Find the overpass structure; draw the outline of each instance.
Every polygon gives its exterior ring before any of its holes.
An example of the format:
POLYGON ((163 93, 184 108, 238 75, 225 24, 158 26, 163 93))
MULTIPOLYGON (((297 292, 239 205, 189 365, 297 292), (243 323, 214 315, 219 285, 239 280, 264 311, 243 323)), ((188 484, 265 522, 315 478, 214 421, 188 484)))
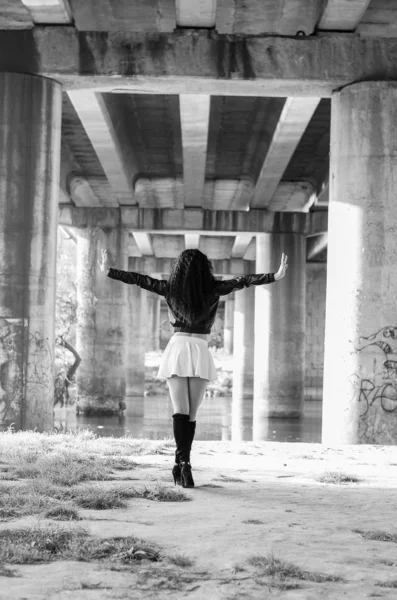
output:
POLYGON ((323 435, 325 443, 395 443, 397 439, 397 361, 394 356, 396 291, 397 167, 397 6, 390 0, 153 0, 0 0, 0 259, 2 278, 0 285, 1 326, 0 425, 46 430, 52 426, 55 285, 57 224, 75 229, 78 242, 78 342, 83 361, 78 377, 79 397, 86 408, 99 399, 109 409, 141 392, 143 335, 141 325, 146 318, 141 290, 101 278, 97 268, 98 252, 107 246, 114 266, 157 273, 167 272, 171 260, 187 247, 200 247, 213 261, 218 275, 276 271, 282 250, 290 256, 288 278, 275 284, 236 294, 234 311, 239 315, 233 406, 238 416, 242 396, 253 395, 255 437, 260 438, 260 420, 277 416, 301 417, 303 404, 307 262, 327 262, 323 435))

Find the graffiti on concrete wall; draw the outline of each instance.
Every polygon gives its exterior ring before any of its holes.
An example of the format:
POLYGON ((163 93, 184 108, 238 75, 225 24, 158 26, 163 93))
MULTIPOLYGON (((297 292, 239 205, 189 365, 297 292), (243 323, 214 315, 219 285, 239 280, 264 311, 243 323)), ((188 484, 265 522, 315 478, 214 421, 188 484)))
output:
POLYGON ((49 396, 53 394, 53 359, 51 349, 47 339, 43 338, 41 332, 29 332, 28 339, 28 359, 26 373, 26 393, 32 410, 36 407, 43 406, 43 400, 48 400, 49 396))
POLYGON ((387 439, 387 431, 390 427, 390 418, 392 413, 396 413, 396 425, 393 429, 397 428, 397 326, 387 326, 366 337, 361 337, 355 350, 360 353, 361 375, 356 375, 355 396, 358 389, 358 398, 360 414, 360 437, 363 441, 372 442, 381 435, 383 431, 387 439))
POLYGON ((28 324, 26 319, 3 318, 0 318, 0 425, 7 426, 13 423, 20 424, 22 416, 22 405, 24 390, 24 350, 28 324))

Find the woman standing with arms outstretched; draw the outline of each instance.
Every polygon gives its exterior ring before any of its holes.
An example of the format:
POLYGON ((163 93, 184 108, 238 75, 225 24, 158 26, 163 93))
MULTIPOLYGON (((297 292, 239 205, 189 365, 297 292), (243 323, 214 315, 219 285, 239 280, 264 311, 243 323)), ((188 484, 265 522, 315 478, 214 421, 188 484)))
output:
POLYGON ((161 360, 158 377, 167 379, 173 410, 173 429, 176 446, 175 463, 172 471, 174 482, 185 487, 195 487, 190 462, 190 454, 196 426, 196 416, 209 382, 218 378, 212 356, 208 348, 208 338, 215 318, 220 296, 254 285, 269 284, 284 277, 287 269, 287 256, 282 254, 281 263, 277 273, 249 275, 223 281, 214 279, 212 265, 205 254, 195 248, 182 252, 174 262, 168 281, 155 279, 146 275, 114 269, 110 267, 106 250, 102 250, 102 259, 99 263, 100 268, 108 277, 129 284, 134 284, 164 297, 168 306, 170 322, 175 332, 168 343, 161 360))

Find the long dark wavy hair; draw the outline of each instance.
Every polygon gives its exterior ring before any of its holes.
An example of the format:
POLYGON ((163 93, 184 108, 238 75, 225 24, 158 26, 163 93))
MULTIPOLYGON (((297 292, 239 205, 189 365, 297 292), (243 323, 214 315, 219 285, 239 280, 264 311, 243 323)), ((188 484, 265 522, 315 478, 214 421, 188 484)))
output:
POLYGON ((207 256, 197 249, 189 249, 182 252, 177 258, 173 264, 168 281, 169 294, 172 299, 172 306, 175 313, 180 317, 193 319, 199 317, 213 293, 215 279, 213 275, 213 268, 211 263, 207 256))

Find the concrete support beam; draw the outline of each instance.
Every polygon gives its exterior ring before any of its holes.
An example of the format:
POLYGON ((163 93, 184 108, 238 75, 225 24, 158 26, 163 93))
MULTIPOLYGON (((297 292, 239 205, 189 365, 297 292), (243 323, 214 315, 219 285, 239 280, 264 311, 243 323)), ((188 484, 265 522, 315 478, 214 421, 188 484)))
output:
POLYGON ((68 0, 22 0, 23 4, 27 7, 34 23, 39 24, 63 25, 72 23, 72 14, 68 0))
POLYGON ((59 221, 61 225, 79 228, 94 227, 120 227, 131 231, 151 233, 162 232, 171 232, 175 234, 211 234, 231 236, 246 233, 291 233, 295 232, 310 235, 327 231, 327 223, 328 217, 325 211, 310 213, 279 213, 262 210, 238 211, 214 211, 199 209, 145 209, 133 207, 120 207, 116 209, 106 208, 99 208, 88 209, 64 205, 59 207, 59 221))
POLYGON ((255 331, 255 287, 245 289, 235 292, 234 328, 233 353, 233 379, 232 402, 232 441, 240 441, 242 438, 242 433, 244 426, 244 418, 249 420, 250 425, 252 415, 243 414, 246 407, 245 399, 252 399, 253 395, 254 375, 254 353, 255 331))
POLYGON ((0 337, 0 430, 14 423, 16 429, 50 431, 53 425, 55 309, 55 289, 57 234, 57 208, 59 188, 62 92, 59 83, 44 78, 12 73, 0 73, 0 80, 0 337))
POLYGON ((235 297, 234 294, 230 294, 225 297, 224 322, 224 351, 228 354, 233 354, 234 324, 235 297))
POLYGON ((354 31, 360 22, 369 5, 372 0, 327 0, 322 14, 316 29, 334 31, 354 31))
MULTIPOLYGON (((258 178, 250 205, 254 208, 271 208, 272 200, 277 188, 307 126, 311 119, 319 103, 320 98, 297 98, 291 97, 286 100, 270 145, 258 178)), ((293 206, 295 210, 303 210, 308 200, 300 207, 293 206)))
POLYGON ((253 420, 253 439, 258 440, 262 439, 267 431, 266 420, 273 417, 290 418, 298 418, 302 416, 304 395, 305 319, 306 271, 305 238, 298 234, 265 234, 257 237, 257 249, 256 272, 270 272, 279 262, 283 251, 289 257, 289 267, 287 276, 282 280, 268 285, 256 287, 254 390, 253 420))
POLYGON ((120 32, 98 34, 94 32, 78 31, 70 27, 36 27, 30 31, 16 32, 1 31, 0 36, 0 71, 15 70, 54 77, 68 89, 83 87, 99 91, 116 90, 133 93, 242 95, 288 97, 329 97, 333 91, 358 80, 380 79, 397 80, 397 66, 395 44, 392 39, 376 39, 342 35, 303 37, 256 36, 245 38, 243 44, 240 36, 224 36, 205 31, 180 31, 170 34, 156 33, 152 34, 120 32))
POLYGON ((133 185, 133 173, 125 158, 125 154, 118 138, 105 103, 101 95, 86 90, 69 92, 69 97, 83 125, 103 168, 116 200, 115 204, 135 204, 133 185))
POLYGON ((397 428, 396 343, 397 337, 396 308, 397 286, 397 248, 396 244, 397 214, 396 210, 397 182, 396 126, 397 120, 397 82, 362 82, 350 86, 335 94, 332 100, 331 125, 330 206, 326 307, 323 418, 323 442, 328 445, 351 444, 397 444, 397 428))
POLYGON ((179 98, 180 100, 180 112, 183 152, 184 196, 184 203, 186 207, 202 206, 205 177, 206 158, 210 107, 210 95, 193 95, 181 94, 179 98))
POLYGON ((160 347, 160 313, 161 297, 153 293, 147 295, 147 314, 146 318, 147 324, 147 334, 146 339, 147 343, 146 348, 147 351, 159 351, 160 347))
MULTIPOLYGON (((161 274, 170 272, 174 259, 165 259, 146 257, 129 257, 128 270, 135 272, 148 274, 153 273, 161 274)), ((236 259, 230 259, 228 260, 212 260, 214 274, 219 275, 227 275, 231 277, 240 275, 255 274, 255 262, 236 259)))
POLYGON ((128 319, 127 308, 127 286, 111 279, 101 272, 97 263, 101 249, 108 249, 110 263, 122 269, 127 267, 127 251, 126 233, 117 229, 106 232, 97 228, 77 232, 77 294, 78 314, 76 334, 76 346, 82 360, 77 373, 77 409, 80 413, 102 415, 118 414, 124 407, 126 391, 126 348, 128 344, 126 323, 128 319))
POLYGON ((147 301, 149 292, 134 285, 129 285, 121 284, 127 289, 128 303, 128 317, 126 322, 127 338, 128 338, 127 349, 126 388, 126 417, 135 414, 135 408, 136 398, 144 398, 145 380, 145 355, 148 331, 148 314, 147 301))

